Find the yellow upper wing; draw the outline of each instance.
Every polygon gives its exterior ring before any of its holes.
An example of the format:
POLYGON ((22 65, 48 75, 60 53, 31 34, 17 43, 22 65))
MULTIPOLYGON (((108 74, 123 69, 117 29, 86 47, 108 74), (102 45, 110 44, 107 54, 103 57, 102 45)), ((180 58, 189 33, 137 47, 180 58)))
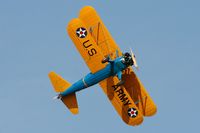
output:
POLYGON ((122 80, 125 81, 124 86, 138 108, 142 113, 145 116, 151 116, 155 114, 157 110, 157 108, 155 104, 150 96, 144 87, 144 86, 136 75, 133 71, 132 68, 129 68, 125 70, 122 75, 122 80))
POLYGON ((67 27, 67 31, 70 37, 74 43, 76 47, 85 61, 92 73, 94 73, 99 70, 105 67, 106 64, 102 64, 101 62, 104 57, 100 49, 99 48, 91 35, 90 33, 89 35, 88 29, 87 29, 85 24, 80 19, 76 18, 70 21, 67 27))
POLYGON ((103 23, 101 19, 93 7, 89 6, 86 6, 81 9, 79 14, 79 18, 85 23, 89 30, 96 43, 101 50, 104 56, 110 55, 110 56, 113 60, 116 56, 116 51, 117 49, 118 53, 120 57, 122 53, 121 54, 120 48, 119 48, 109 32, 106 27, 103 23))
POLYGON ((115 109, 121 117, 125 123, 126 123, 133 126, 141 124, 143 121, 143 116, 141 112, 140 111, 134 103, 132 99, 126 90, 123 86, 116 86, 116 85, 119 81, 117 77, 110 77, 100 82, 99 84, 102 88, 109 99, 114 107, 115 107, 115 109))

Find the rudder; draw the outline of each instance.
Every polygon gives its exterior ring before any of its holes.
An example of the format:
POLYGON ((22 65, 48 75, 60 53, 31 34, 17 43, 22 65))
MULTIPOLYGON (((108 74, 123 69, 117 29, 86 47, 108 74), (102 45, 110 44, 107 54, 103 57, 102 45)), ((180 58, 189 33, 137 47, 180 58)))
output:
POLYGON ((68 95, 61 98, 62 101, 70 111, 74 114, 78 114, 78 105, 76 97, 76 94, 74 93, 72 93, 68 95))

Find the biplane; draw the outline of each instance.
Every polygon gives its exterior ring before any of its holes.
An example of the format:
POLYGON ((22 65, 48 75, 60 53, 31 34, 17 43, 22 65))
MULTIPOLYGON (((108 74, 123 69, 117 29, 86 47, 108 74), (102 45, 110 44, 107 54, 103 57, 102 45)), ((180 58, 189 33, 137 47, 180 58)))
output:
POLYGON ((84 89, 96 84, 99 84, 119 115, 126 124, 134 126, 143 123, 143 117, 150 116, 154 115, 157 110, 156 106, 148 93, 139 79, 134 72, 132 66, 138 68, 135 55, 132 51, 124 53, 122 53, 120 49, 114 40, 94 8, 90 6, 86 6, 80 10, 78 18, 75 18, 70 21, 66 29, 71 39, 87 65, 91 72, 73 84, 71 84, 65 80, 60 76, 54 72, 49 72, 49 77, 52 83, 54 89, 58 94, 54 99, 60 99, 73 114, 78 114, 78 105, 76 97, 76 92, 84 89))

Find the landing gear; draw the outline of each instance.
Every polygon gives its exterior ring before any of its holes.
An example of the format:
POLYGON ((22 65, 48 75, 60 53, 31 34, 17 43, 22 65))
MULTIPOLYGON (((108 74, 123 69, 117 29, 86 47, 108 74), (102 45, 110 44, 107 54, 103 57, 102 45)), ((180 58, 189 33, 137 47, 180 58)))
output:
POLYGON ((115 91, 118 87, 122 87, 120 86, 122 85, 126 82, 121 80, 117 83, 117 84, 112 86, 114 89, 115 91))
POLYGON ((124 84, 126 82, 121 80, 115 85, 120 86, 124 84))

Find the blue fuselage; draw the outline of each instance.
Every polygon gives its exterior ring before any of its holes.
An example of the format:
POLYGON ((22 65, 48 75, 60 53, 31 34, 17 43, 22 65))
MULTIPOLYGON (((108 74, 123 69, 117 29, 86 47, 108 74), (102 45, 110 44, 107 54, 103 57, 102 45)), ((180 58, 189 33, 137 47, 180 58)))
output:
POLYGON ((122 62, 122 58, 124 57, 119 57, 117 58, 113 61, 107 64, 106 67, 100 70, 95 73, 90 73, 88 74, 84 77, 73 84, 63 92, 60 94, 63 96, 65 96, 69 94, 74 92, 79 91, 86 88, 96 84, 105 79, 111 76, 114 76, 128 67, 128 66, 123 63, 122 62))

